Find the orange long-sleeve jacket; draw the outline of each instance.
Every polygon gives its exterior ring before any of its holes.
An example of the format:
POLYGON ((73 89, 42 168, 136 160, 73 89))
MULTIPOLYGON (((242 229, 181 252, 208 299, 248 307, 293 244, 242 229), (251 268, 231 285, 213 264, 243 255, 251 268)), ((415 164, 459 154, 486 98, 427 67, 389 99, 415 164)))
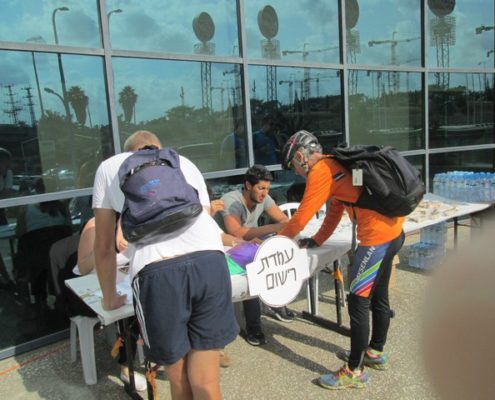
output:
POLYGON ((306 188, 300 206, 285 227, 279 234, 293 238, 299 233, 322 206, 330 199, 331 202, 319 231, 312 237, 319 246, 330 237, 339 223, 345 209, 352 220, 355 212, 357 228, 357 238, 361 245, 367 246, 383 244, 396 238, 401 233, 404 220, 404 217, 388 217, 374 211, 357 207, 350 207, 341 202, 355 202, 360 195, 361 187, 353 186, 351 173, 335 160, 330 157, 318 161, 310 170, 307 177, 306 188))

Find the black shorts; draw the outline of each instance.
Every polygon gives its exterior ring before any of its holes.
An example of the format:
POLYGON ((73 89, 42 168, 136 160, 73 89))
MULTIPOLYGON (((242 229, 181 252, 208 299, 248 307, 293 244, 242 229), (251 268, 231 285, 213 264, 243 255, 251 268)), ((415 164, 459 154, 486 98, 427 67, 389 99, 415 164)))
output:
POLYGON ((234 315, 232 300, 230 276, 224 253, 217 251, 200 251, 153 263, 144 267, 133 280, 134 304, 145 345, 145 355, 149 361, 162 365, 170 365, 182 358, 191 350, 205 350, 222 348, 235 339, 240 329, 234 315))

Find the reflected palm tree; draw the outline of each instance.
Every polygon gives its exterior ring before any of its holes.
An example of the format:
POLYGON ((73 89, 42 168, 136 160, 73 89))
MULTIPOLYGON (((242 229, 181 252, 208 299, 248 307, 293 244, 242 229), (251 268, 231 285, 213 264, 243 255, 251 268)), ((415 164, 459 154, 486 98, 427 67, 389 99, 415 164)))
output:
POLYGON ((76 119, 81 126, 85 125, 87 113, 86 112, 88 104, 88 97, 82 89, 78 86, 73 86, 69 88, 67 95, 68 101, 72 107, 76 115, 76 119))
POLYGON ((138 96, 134 90, 131 86, 125 86, 119 94, 118 102, 123 107, 125 121, 128 123, 131 121, 134 111, 135 105, 137 101, 138 96))

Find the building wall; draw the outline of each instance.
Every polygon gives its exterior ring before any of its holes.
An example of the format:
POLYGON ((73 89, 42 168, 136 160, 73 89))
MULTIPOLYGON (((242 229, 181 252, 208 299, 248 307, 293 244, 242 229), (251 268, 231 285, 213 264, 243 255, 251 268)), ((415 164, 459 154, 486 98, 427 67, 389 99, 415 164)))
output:
MULTIPOLYGON (((371 2, 355 0, 294 1, 216 0, 184 2, 177 0, 102 0, 82 1, 15 0, 2 5, 0 16, 0 146, 10 153, 0 165, 1 210, 5 233, 0 248, 6 278, 22 278, 23 262, 17 250, 22 214, 40 203, 65 207, 74 231, 91 215, 90 196, 95 171, 100 161, 120 151, 125 138, 140 128, 155 132, 165 146, 171 146, 198 165, 217 196, 241 182, 244 170, 255 162, 268 165, 275 172, 274 198, 284 202, 287 188, 298 180, 290 173, 280 170, 280 149, 287 137, 302 128, 316 133, 325 149, 338 144, 390 144, 403 152, 421 171, 428 186, 435 173, 459 169, 494 171, 494 5, 492 0, 425 1, 420 0, 371 2)), ((0 335, 0 354, 10 355, 10 346, 61 330, 66 322, 58 319, 39 334, 35 329, 37 320, 48 321, 34 303, 21 305, 32 312, 32 321, 15 313, 0 315, 1 320, 18 319, 20 328, 0 335)))

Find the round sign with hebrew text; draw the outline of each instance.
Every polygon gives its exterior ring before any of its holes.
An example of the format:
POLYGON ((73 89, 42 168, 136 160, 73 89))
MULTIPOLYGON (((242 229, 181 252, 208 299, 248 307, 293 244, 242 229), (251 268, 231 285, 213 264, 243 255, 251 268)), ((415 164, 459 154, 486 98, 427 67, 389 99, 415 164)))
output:
POLYGON ((253 263, 247 264, 246 269, 250 295, 257 295, 266 304, 273 307, 280 307, 286 305, 296 298, 304 282, 309 276, 309 263, 306 249, 300 249, 296 242, 284 236, 275 236, 264 241, 257 251, 253 263))

